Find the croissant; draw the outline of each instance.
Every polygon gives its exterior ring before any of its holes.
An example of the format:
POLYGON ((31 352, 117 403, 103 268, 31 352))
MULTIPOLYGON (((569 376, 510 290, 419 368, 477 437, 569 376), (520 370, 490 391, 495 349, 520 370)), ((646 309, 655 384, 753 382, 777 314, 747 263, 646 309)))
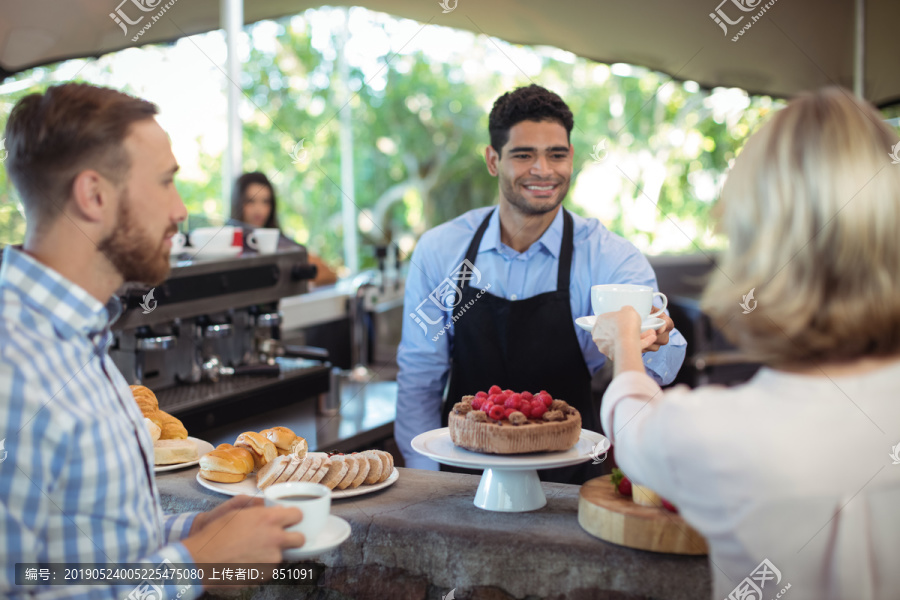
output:
POLYGON ((161 430, 160 439, 164 440, 173 439, 187 439, 187 432, 181 421, 173 416, 159 409, 158 401, 154 393, 149 388, 139 385, 131 385, 130 388, 137 404, 143 416, 150 421, 161 430))
POLYGON ((162 422, 160 439, 184 439, 188 438, 186 429, 180 420, 173 416, 162 411, 158 411, 158 415, 160 415, 162 422))

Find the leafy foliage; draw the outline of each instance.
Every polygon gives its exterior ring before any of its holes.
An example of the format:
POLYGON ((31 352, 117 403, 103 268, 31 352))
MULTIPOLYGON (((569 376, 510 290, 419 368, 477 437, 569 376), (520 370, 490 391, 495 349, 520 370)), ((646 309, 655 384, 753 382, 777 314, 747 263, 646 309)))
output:
MULTIPOLYGON (((464 61, 455 53, 445 60, 419 50, 396 53, 385 47, 374 59, 381 68, 377 78, 359 66, 349 66, 349 90, 342 90, 337 60, 341 45, 336 32, 314 31, 307 16, 276 21, 274 44, 251 44, 240 84, 244 93, 244 169, 265 171, 276 187, 282 228, 330 262, 340 264, 343 239, 339 128, 341 110, 352 110, 355 202, 361 213, 358 221, 363 267, 374 263, 366 244, 397 242, 408 253, 423 231, 476 207, 494 203, 498 185, 485 169, 483 151, 488 142, 486 113, 496 97, 514 87, 534 82, 560 93, 574 111, 576 127, 572 134, 576 163, 567 207, 585 216, 594 216, 646 252, 694 251, 722 244, 712 235, 711 208, 727 168, 748 136, 779 103, 765 97, 749 97, 738 90, 702 90, 640 67, 602 65, 550 48, 527 49, 470 35, 464 61), (537 68, 499 72, 486 57, 492 52, 511 61, 524 52, 536 59, 537 68), (475 71, 466 62, 481 61, 475 71)), ((198 153, 206 179, 180 179, 179 188, 191 214, 219 212, 221 155, 198 153)), ((20 241, 25 229, 4 170, 0 170, 0 244, 20 241)), ((37 69, 15 77, 24 87, 0 98, 0 127, 17 99, 29 92, 46 88, 50 69, 37 69)), ((370 17, 384 26, 392 17, 370 17)), ((152 51, 164 55, 169 48, 156 46, 152 51)))

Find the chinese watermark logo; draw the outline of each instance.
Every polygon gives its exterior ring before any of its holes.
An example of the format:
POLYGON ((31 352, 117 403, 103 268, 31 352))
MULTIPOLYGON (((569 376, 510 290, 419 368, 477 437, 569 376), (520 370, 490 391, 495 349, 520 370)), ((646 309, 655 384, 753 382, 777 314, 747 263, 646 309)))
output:
POLYGON ((293 148, 290 154, 293 164, 297 164, 305 160, 308 155, 308 151, 303 148, 305 138, 299 141, 293 148))
POLYGON ((593 148, 591 156, 595 163, 599 163, 606 159, 608 153, 606 147, 607 140, 604 138, 599 141, 593 148))
MULTIPOLYGON (((772 582, 774 586, 778 586, 782 579, 782 574, 774 565, 770 560, 764 559, 754 570, 749 577, 744 578, 732 591, 725 600, 762 600, 763 596, 763 590, 768 582, 772 582)), ((789 582, 773 597, 777 599, 782 597, 786 591, 792 587, 789 582)))
POLYGON ((122 0, 116 8, 114 12, 109 14, 110 18, 122 29, 124 35, 128 36, 128 25, 139 25, 144 19, 144 15, 139 16, 136 20, 132 20, 122 7, 129 2, 135 6, 138 10, 144 13, 148 13, 160 8, 157 14, 149 16, 150 20, 131 39, 135 42, 159 20, 165 13, 170 8, 174 5, 177 0, 169 0, 164 6, 160 7, 163 0, 122 0))
POLYGON ((767 10, 773 6, 777 0, 769 0, 765 5, 760 6, 763 0, 722 0, 716 8, 714 12, 709 13, 710 18, 723 30, 724 35, 729 36, 728 25, 737 25, 744 21, 744 14, 733 20, 723 9, 723 5, 732 4, 740 11, 744 13, 748 13, 760 10, 754 15, 750 15, 750 20, 746 22, 743 26, 730 40, 735 42, 758 21, 760 20, 767 10))
POLYGON ((443 280, 409 315, 423 331, 428 336, 428 325, 439 325, 444 319, 444 315, 440 314, 437 318, 432 319, 424 309, 437 307, 442 313, 455 313, 450 320, 431 340, 435 341, 472 306, 477 299, 491 287, 488 283, 484 289, 480 290, 474 299, 461 306, 462 296, 462 289, 456 284, 468 281, 476 285, 480 283, 482 277, 480 271, 468 259, 464 259, 451 275, 443 280))
MULTIPOLYGON (((892 164, 900 164, 900 142, 899 142, 893 146, 892 150, 889 154, 892 160, 892 164)), ((2 146, 2 142, 0 142, 0 146, 2 146)), ((3 158, 0 158, 1 162, 3 158)))
MULTIPOLYGON (((889 455, 893 461, 892 465, 896 465, 900 464, 900 444, 892 447, 892 453, 889 455)), ((2 442, 0 442, 0 449, 2 449, 2 442)), ((2 459, 0 459, 0 462, 2 462, 2 459)))
POLYGON ((456 8, 458 4, 458 0, 453 0, 452 6, 450 5, 449 0, 442 0, 439 4, 443 10, 443 14, 452 12, 456 8))
POLYGON ((5 450, 5 438, 2 440, 0 440, 0 463, 4 462, 6 459, 8 455, 8 451, 5 450))
POLYGON ((608 447, 606 447, 605 441, 600 441, 595 444, 590 452, 590 456, 593 460, 592 464, 595 465, 600 464, 606 460, 608 453, 608 447))
MULTIPOLYGON (((162 588, 148 579, 137 585, 127 596, 125 600, 168 600, 162 588)), ((167 579, 170 575, 176 572, 171 561, 167 558, 157 565, 155 570, 162 579, 167 579)), ((176 599, 181 598, 184 593, 192 587, 189 583, 181 587, 177 594, 176 599)))
POLYGON ((0 162, 3 162, 8 156, 8 152, 5 148, 5 138, 2 139, 0 139, 0 162))
POLYGON ((442 600, 455 600, 455 588, 453 588, 447 595, 443 596, 442 595, 442 600))
POLYGON ((752 288, 748 294, 743 296, 743 301, 739 304, 743 309, 743 314, 748 314, 752 312, 756 308, 758 303, 754 298, 754 294, 755 288, 752 288), (753 302, 752 306, 750 306, 749 302, 753 302))
POLYGON ((152 312, 157 306, 157 302, 154 298, 154 294, 155 288, 152 288, 147 294, 143 296, 143 300, 140 304, 140 306, 143 310, 143 314, 148 314, 152 312))

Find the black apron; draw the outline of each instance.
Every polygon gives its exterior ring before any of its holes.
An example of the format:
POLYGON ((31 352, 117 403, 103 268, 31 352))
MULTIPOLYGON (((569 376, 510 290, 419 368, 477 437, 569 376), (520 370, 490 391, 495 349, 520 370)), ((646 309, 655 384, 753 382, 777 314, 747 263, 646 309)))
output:
MULTIPOLYGON (((464 396, 487 390, 494 385, 517 392, 546 390, 556 399, 564 400, 579 410, 583 421, 583 428, 599 432, 598 415, 594 414, 591 399, 591 377, 578 342, 571 308, 569 288, 573 249, 573 219, 563 208, 563 232, 559 258, 557 289, 522 300, 512 301, 485 292, 476 298, 480 290, 472 288, 466 279, 460 282, 462 297, 457 307, 464 307, 473 302, 464 312, 458 310, 454 330, 449 389, 442 410, 442 425, 446 427, 452 406, 464 396)), ((589 459, 583 465, 538 471, 541 480, 577 484, 603 474, 599 465, 594 466, 589 459)), ((473 237, 466 254, 468 261, 474 265, 483 236, 492 215, 491 210, 473 237)), ((442 466, 443 470, 474 473, 470 471, 442 466)))

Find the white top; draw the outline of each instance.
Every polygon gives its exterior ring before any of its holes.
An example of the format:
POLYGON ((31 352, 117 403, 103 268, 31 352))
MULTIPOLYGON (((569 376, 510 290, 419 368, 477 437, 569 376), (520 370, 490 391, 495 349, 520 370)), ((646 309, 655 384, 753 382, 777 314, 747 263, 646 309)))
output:
POLYGON ((614 379, 604 397, 600 415, 605 433, 615 445, 615 458, 622 470, 637 483, 646 485, 677 506, 684 518, 708 539, 715 600, 758 597, 743 594, 762 583, 763 600, 774 598, 788 585, 787 600, 839 598, 897 598, 900 593, 900 456, 900 426, 900 362, 863 375, 830 378, 785 373, 764 368, 748 383, 732 388, 711 385, 693 391, 682 385, 663 393, 653 379, 639 372, 627 372, 614 379), (779 578, 771 568, 757 569, 765 559, 781 573, 779 578))

